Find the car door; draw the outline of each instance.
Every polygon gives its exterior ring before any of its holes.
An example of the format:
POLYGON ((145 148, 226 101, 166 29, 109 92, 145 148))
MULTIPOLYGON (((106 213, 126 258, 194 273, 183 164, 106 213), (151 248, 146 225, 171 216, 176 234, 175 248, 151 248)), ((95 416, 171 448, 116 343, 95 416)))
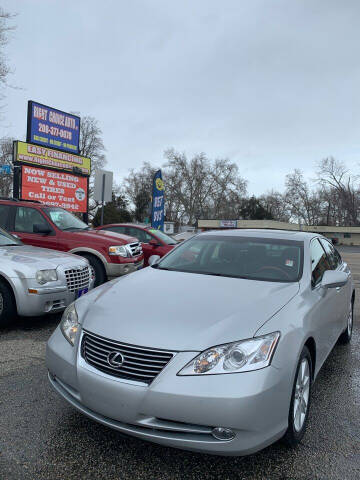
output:
MULTIPOLYGON (((351 283, 349 280, 347 284, 342 287, 338 287, 332 290, 336 290, 337 304, 337 314, 338 318, 337 325, 337 338, 342 332, 347 325, 347 321, 350 305, 352 292, 351 289, 351 283)), ((321 237, 320 241, 329 259, 330 267, 333 271, 334 270, 342 271, 350 275, 350 271, 346 263, 342 261, 340 254, 336 251, 332 244, 327 240, 321 237)))
POLYGON ((46 248, 57 249, 57 240, 56 233, 40 210, 29 207, 19 206, 16 209, 14 217, 13 233, 17 235, 25 244, 46 248), (45 234, 43 233, 34 233, 34 225, 38 225, 49 229, 50 233, 45 234))
POLYGON ((320 367, 327 357, 334 345, 337 339, 338 325, 338 297, 336 289, 325 289, 321 286, 321 282, 324 272, 331 269, 330 263, 326 253, 318 238, 314 238, 311 242, 310 246, 311 264, 311 301, 312 305, 311 326, 314 332, 315 341, 317 346, 317 364, 320 367))

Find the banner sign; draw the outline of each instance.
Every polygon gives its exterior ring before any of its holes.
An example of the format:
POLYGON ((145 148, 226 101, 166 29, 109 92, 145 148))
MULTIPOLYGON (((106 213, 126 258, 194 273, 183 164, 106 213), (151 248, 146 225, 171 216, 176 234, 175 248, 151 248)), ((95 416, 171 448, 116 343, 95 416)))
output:
POLYGON ((78 168, 80 173, 86 175, 90 175, 91 169, 91 162, 90 158, 80 156, 48 148, 42 147, 19 141, 14 142, 15 147, 14 156, 14 161, 22 163, 35 164, 39 166, 50 167, 61 170, 66 170, 73 171, 74 167, 78 168))
POLYGON ((220 220, 220 227, 223 228, 237 228, 237 220, 220 220))
POLYGON ((62 173, 46 169, 27 166, 23 165, 21 179, 21 198, 27 200, 35 200, 50 206, 57 206, 73 212, 79 212, 83 213, 87 212, 87 178, 66 173, 62 173))
POLYGON ((0 175, 10 175, 11 173, 11 169, 10 165, 6 164, 4 165, 0 165, 0 175))
POLYGON ((80 117, 32 101, 28 101, 27 142, 58 149, 77 154, 79 153, 80 125, 80 117))
POLYGON ((152 205, 152 212, 151 223, 152 227, 159 230, 163 230, 164 224, 164 183, 162 179, 161 169, 155 173, 153 180, 152 205))

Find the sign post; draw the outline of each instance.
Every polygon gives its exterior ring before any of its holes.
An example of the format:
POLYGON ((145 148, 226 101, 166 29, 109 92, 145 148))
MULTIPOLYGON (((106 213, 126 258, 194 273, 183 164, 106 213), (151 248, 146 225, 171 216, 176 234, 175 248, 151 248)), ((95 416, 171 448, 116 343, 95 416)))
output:
POLYGON ((112 198, 113 176, 113 172, 109 171, 101 170, 97 170, 95 174, 94 196, 94 200, 101 202, 102 207, 101 212, 101 225, 103 225, 104 215, 104 207, 105 203, 111 202, 112 198))

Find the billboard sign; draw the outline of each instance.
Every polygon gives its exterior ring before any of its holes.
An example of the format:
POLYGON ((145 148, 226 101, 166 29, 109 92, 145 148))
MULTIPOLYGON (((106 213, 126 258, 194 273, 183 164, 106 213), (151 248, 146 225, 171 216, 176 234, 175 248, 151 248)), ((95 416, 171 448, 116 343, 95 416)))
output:
POLYGON ((78 169, 78 173, 85 175, 90 175, 91 171, 91 162, 90 158, 80 156, 64 152, 19 141, 16 141, 14 150, 14 161, 19 163, 34 164, 40 166, 54 168, 60 170, 67 170, 72 172, 78 169))
POLYGON ((80 124, 80 117, 56 109, 33 101, 28 101, 27 142, 36 144, 47 147, 58 149, 75 154, 79 154, 80 124))
POLYGON ((21 198, 27 200, 35 200, 50 206, 58 206, 72 212, 79 212, 83 213, 87 212, 88 180, 86 177, 78 176, 71 174, 58 172, 46 169, 23 165, 21 168, 21 198))
POLYGON ((153 180, 152 205, 152 209, 151 224, 154 229, 163 230, 164 226, 164 183, 162 177, 161 170, 158 170, 155 174, 153 180))

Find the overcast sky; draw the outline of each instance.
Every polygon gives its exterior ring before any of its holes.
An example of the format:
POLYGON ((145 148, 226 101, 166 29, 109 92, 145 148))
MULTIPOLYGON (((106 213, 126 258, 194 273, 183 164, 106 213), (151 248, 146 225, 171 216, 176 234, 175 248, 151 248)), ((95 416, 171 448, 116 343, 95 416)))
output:
POLYGON ((248 192, 258 194, 273 188, 283 190, 285 174, 297 166, 310 178, 317 162, 331 154, 359 172, 360 130, 360 0, 180 0, 0 0, 0 5, 19 16, 12 22, 18 26, 7 49, 13 71, 10 82, 21 89, 8 89, 3 119, 0 125, 0 135, 10 135, 20 139, 25 137, 27 100, 31 99, 67 111, 77 111, 84 115, 92 115, 99 120, 107 150, 108 168, 114 171, 117 182, 127 174, 129 168, 138 168, 144 160, 161 166, 164 149, 171 147, 190 155, 203 151, 211 158, 226 157, 238 164, 242 175, 249 181, 248 192))

